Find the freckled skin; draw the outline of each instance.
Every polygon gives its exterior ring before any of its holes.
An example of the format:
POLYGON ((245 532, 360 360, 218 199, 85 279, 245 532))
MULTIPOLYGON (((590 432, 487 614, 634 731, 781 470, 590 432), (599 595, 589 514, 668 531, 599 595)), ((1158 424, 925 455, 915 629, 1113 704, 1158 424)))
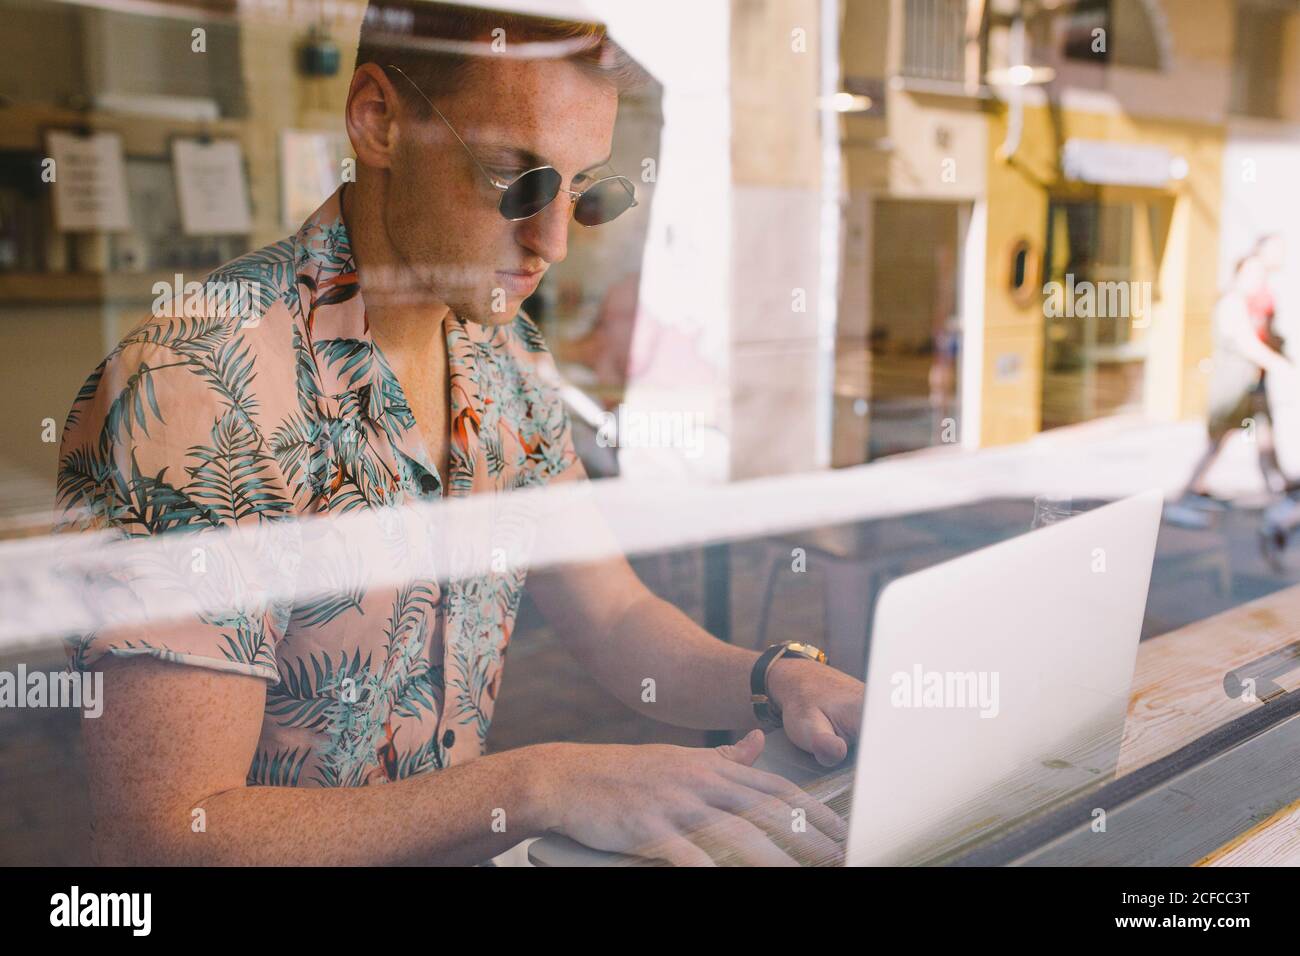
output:
POLYGON ((100 865, 356 865, 429 863, 468 864, 505 850, 538 827, 520 792, 530 782, 528 748, 440 772, 389 783, 349 788, 250 788, 244 784, 263 720, 267 684, 262 679, 143 658, 110 660, 104 664, 106 695, 103 717, 82 720, 92 807, 92 858, 100 865), (493 833, 487 822, 497 807, 507 809, 509 833, 493 833), (465 815, 462 829, 447 826, 443 815, 449 808, 465 815), (436 776, 439 787, 427 786, 436 776))

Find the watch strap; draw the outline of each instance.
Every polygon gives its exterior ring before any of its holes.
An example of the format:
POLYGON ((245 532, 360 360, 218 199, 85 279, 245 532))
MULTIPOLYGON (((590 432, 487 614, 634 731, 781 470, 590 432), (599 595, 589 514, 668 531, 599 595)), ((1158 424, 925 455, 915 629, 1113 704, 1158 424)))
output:
POLYGON ((773 664, 784 655, 790 642, 770 645, 756 660, 751 670, 750 681, 751 701, 756 717, 761 725, 773 729, 782 726, 780 708, 770 697, 767 687, 767 677, 773 664))

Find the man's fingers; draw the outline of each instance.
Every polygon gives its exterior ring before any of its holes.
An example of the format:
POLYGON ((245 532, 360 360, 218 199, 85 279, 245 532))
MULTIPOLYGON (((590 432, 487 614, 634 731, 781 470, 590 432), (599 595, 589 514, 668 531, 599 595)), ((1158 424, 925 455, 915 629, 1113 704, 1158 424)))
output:
POLYGON ((746 766, 752 765, 761 754, 764 748, 765 739, 763 733, 755 728, 734 744, 719 746, 715 748, 720 755, 734 763, 746 766))
POLYGON ((719 862, 755 866, 795 867, 799 865, 797 861, 773 842, 768 833, 748 820, 719 809, 712 820, 702 828, 689 834, 692 842, 705 845, 719 862))
POLYGON ((724 807, 762 827, 787 852, 793 851, 800 863, 815 864, 833 864, 840 860, 842 852, 838 844, 809 820, 806 812, 772 796, 760 795, 753 790, 742 796, 738 794, 734 804, 724 807))
POLYGON ((724 766, 722 771, 730 780, 766 794, 779 798, 792 807, 802 808, 806 811, 810 822, 833 839, 842 841, 847 839, 847 823, 818 799, 778 775, 748 767, 738 766, 724 766))
POLYGON ((749 821, 716 806, 711 801, 680 810, 673 820, 681 834, 696 846, 704 850, 720 864, 760 866, 798 866, 797 862, 771 840, 769 835, 749 821))
POLYGON ((632 852, 638 856, 663 860, 674 866, 693 866, 712 867, 717 865, 713 858, 701 848, 669 828, 665 827, 657 832, 650 842, 636 848, 632 852))
POLYGON ((828 717, 817 707, 786 715, 785 728, 790 740, 802 749, 811 754, 824 766, 835 766, 844 760, 848 751, 848 744, 837 735, 828 717))
POLYGON ((823 766, 832 767, 836 766, 846 759, 848 751, 848 745, 844 740, 832 731, 826 732, 816 732, 811 741, 811 751, 823 766))

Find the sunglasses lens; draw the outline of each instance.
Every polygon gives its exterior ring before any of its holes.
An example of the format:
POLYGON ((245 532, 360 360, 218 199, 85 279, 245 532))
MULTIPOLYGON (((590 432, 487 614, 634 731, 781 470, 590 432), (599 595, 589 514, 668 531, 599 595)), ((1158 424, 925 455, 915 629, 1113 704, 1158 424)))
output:
POLYGON ((502 196, 499 210, 505 218, 513 220, 531 217, 547 206, 558 194, 561 181, 560 173, 553 168, 543 167, 526 173, 509 186, 502 196))
POLYGON ((583 226, 593 226, 608 222, 616 218, 633 205, 634 199, 632 188, 620 177, 599 182, 584 192, 575 204, 574 217, 583 226))

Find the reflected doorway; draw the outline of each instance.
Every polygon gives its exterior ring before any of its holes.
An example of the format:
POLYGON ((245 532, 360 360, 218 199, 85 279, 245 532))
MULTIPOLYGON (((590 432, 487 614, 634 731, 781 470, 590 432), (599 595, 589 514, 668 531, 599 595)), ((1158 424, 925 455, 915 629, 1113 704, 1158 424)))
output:
POLYGON ((960 427, 960 376, 962 331, 959 313, 961 202, 884 199, 873 202, 870 301, 865 358, 868 365, 866 404, 867 432, 866 460, 956 441, 960 427))

